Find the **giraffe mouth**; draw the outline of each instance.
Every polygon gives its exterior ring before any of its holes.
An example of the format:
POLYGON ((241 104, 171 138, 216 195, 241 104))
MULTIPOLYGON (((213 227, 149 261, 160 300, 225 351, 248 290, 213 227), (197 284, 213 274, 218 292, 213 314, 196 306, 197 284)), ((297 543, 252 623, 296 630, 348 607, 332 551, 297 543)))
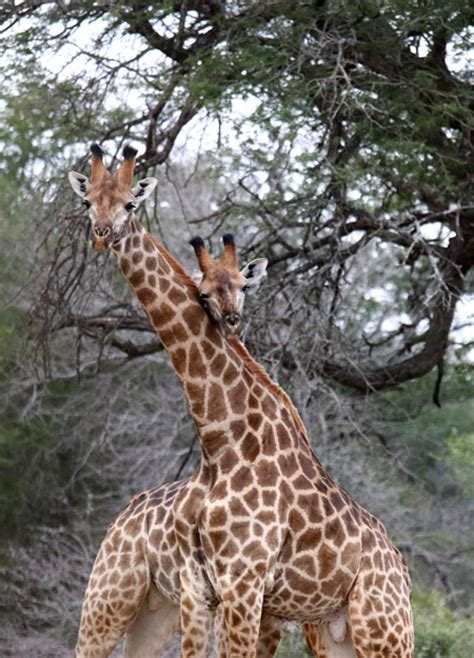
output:
POLYGON ((241 315, 235 312, 227 313, 222 313, 219 306, 215 301, 202 296, 200 297, 201 304, 211 320, 217 324, 222 333, 226 336, 240 336, 242 331, 242 320, 241 315))
POLYGON ((113 241, 113 237, 109 236, 104 238, 102 238, 92 235, 91 238, 91 245, 94 250, 100 253, 103 253, 107 251, 111 245, 113 241))

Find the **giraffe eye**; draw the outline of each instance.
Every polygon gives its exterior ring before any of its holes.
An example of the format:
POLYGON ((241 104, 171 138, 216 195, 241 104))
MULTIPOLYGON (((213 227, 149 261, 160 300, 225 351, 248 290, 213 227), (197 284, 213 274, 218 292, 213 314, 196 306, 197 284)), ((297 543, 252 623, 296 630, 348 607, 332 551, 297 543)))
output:
POLYGON ((125 205, 125 207, 126 211, 130 213, 134 211, 136 208, 137 207, 135 203, 131 202, 130 202, 125 205))
POLYGON ((83 202, 82 202, 85 208, 88 209, 91 207, 91 202, 89 200, 85 199, 84 198, 83 202))

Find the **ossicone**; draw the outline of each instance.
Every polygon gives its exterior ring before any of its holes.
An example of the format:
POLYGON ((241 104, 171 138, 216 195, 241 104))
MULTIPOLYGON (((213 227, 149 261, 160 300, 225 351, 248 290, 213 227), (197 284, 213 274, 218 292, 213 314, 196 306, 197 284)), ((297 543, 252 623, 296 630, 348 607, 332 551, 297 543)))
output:
POLYGON ((126 145, 123 150, 122 152, 123 158, 127 160, 129 159, 133 159, 137 156, 138 150, 134 148, 129 145, 126 145))
POLYGON ((123 162, 122 162, 118 171, 118 179, 120 183, 131 186, 132 184, 133 177, 135 165, 135 160, 138 150, 128 145, 124 147, 122 154, 123 156, 123 162))
POLYGON ((97 143, 93 143, 90 147, 91 154, 101 159, 102 161, 104 154, 104 153, 102 149, 97 143))
POLYGON ((103 162, 103 158, 104 152, 98 144, 95 143, 91 145, 90 150, 92 155, 91 160, 91 183, 94 184, 99 183, 103 179, 106 174, 106 170, 103 162))
POLYGON ((194 249, 198 262, 200 270, 204 273, 212 266, 214 261, 205 248, 203 239, 199 236, 195 236, 190 242, 191 245, 194 249))
POLYGON ((196 236, 191 239, 189 243, 193 248, 196 253, 199 249, 204 248, 204 242, 203 240, 200 236, 196 236))
POLYGON ((233 246, 235 246, 235 243, 233 234, 229 233, 228 233, 224 235, 223 236, 222 238, 224 246, 228 245, 233 246))
POLYGON ((236 248, 233 235, 229 233, 223 236, 224 252, 221 258, 221 262, 226 266, 230 268, 237 268, 238 264, 236 248))

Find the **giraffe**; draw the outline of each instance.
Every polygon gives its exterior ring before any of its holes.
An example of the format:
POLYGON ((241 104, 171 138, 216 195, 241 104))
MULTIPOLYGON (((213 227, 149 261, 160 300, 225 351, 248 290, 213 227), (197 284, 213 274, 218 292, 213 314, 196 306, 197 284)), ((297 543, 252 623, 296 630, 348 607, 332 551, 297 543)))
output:
POLYGON ((313 453, 301 419, 286 394, 268 376, 234 335, 225 338, 200 305, 196 286, 172 256, 143 229, 132 211, 156 183, 146 178, 131 189, 136 151, 126 147, 121 168, 113 176, 105 169, 100 152, 92 151, 92 183, 81 174, 71 173, 70 179, 76 192, 90 205, 94 244, 97 250, 113 249, 124 274, 168 352, 186 396, 201 440, 203 456, 198 472, 191 477, 184 491, 178 491, 172 505, 174 531, 183 564, 180 575, 181 655, 185 658, 208 655, 216 606, 221 609, 220 656, 254 658, 262 615, 307 624, 310 646, 319 658, 350 658, 412 657, 413 639, 409 574, 402 555, 390 540, 384 526, 336 484, 313 453))
MULTIPOLYGON (((94 564, 84 598, 78 641, 77 656, 108 656, 125 634, 125 655, 140 658, 154 658, 160 655, 179 626, 179 575, 182 564, 173 529, 172 504, 177 492, 187 486, 188 479, 144 491, 135 497, 109 527, 94 564)), ((238 335, 241 329, 242 311, 245 294, 256 289, 264 277, 268 260, 263 258, 254 259, 239 272, 233 236, 227 233, 223 238, 224 254, 218 261, 206 256, 207 271, 205 279, 202 272, 194 272, 192 276, 199 288, 201 302, 223 332, 238 335)), ((278 620, 268 620, 261 625, 258 656, 271 657, 276 651, 281 635, 278 620)), ((202 239, 196 237, 190 242, 198 252, 203 243, 202 239)))
POLYGON ((256 258, 251 261, 239 272, 238 263, 234 239, 232 234, 223 235, 224 252, 219 260, 214 260, 204 248, 204 242, 198 235, 189 242, 197 253, 204 259, 205 267, 199 271, 193 272, 192 277, 199 289, 200 300, 212 319, 220 326, 226 335, 234 335, 239 336, 241 331, 242 311, 245 295, 258 287, 266 273, 268 262, 267 258, 256 258))

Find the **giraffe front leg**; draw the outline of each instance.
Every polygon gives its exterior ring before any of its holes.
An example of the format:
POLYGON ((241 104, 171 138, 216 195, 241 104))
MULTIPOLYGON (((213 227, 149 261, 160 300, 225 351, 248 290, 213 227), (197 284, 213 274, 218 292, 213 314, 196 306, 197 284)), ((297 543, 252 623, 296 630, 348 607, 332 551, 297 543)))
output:
POLYGON ((350 631, 357 658, 377 658, 382 655, 388 658, 413 658, 414 644, 413 622, 410 601, 410 585, 405 578, 401 567, 398 571, 395 566, 383 572, 377 572, 369 558, 365 558, 355 584, 349 596, 348 610, 350 631))
MULTIPOLYGON (((263 613, 261 618, 256 653, 257 658, 273 658, 276 654, 284 633, 281 620, 273 616, 263 613)), ((215 623, 215 628, 218 645, 218 649, 217 654, 218 658, 227 658, 227 634, 223 614, 223 606, 220 604, 216 610, 215 623)))
POLYGON ((90 576, 83 603, 80 626, 75 652, 75 658, 105 658, 110 655, 135 620, 145 599, 150 583, 150 578, 148 566, 139 549, 115 549, 116 542, 110 541, 110 530, 102 544, 90 576))
POLYGON ((263 613, 261 619, 257 647, 257 658, 273 658, 276 654, 281 641, 285 633, 282 628, 282 621, 276 617, 263 613))
POLYGON ((217 643, 217 658, 227 658, 227 636, 226 629, 224 621, 224 609, 222 604, 219 604, 215 611, 214 624, 214 631, 217 643))
POLYGON ((182 635, 181 644, 181 658, 208 658, 211 652, 214 627, 215 608, 210 607, 204 593, 204 587, 198 574, 193 570, 184 568, 181 572, 180 578, 181 582, 181 604, 180 611, 182 635))
MULTIPOLYGON (((241 579, 232 586, 221 588, 222 596, 222 614, 225 638, 227 649, 227 658, 256 658, 258 650, 264 588, 263 580, 259 579, 241 579)), ((262 653, 261 656, 269 656, 274 654, 262 653)))

